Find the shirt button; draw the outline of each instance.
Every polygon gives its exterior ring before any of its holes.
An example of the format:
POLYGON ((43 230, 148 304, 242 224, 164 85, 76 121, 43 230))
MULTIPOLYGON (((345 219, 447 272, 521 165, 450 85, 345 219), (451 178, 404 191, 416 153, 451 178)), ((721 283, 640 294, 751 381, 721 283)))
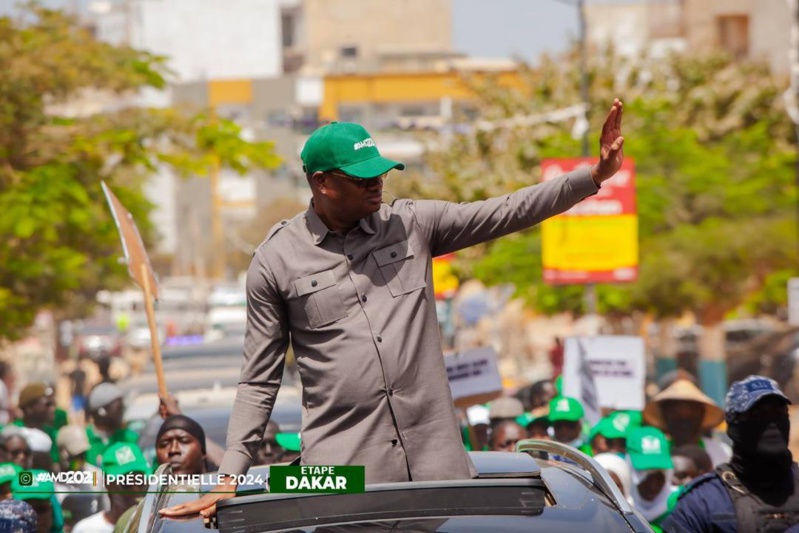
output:
POLYGON ((312 287, 316 287, 318 284, 317 280, 313 280, 312 279, 311 284, 312 287))
POLYGON ((362 302, 366 302, 367 301, 367 297, 365 294, 361 296, 361 298, 362 302))
POLYGON ((281 220, 281 225, 285 225, 289 222, 285 220, 283 220, 282 222, 281 220))
POLYGON ((352 259, 353 261, 353 256, 352 254, 348 254, 347 257, 347 259, 351 261, 352 259))
POLYGON ((382 337, 380 336, 376 336, 376 339, 378 343, 381 343, 382 341, 382 337))
POLYGON ((392 258, 396 258, 397 256, 397 252, 393 251, 390 253, 390 257, 392 258))
POLYGON ((394 392, 393 388, 389 388, 388 393, 389 396, 393 396, 394 394, 394 392))

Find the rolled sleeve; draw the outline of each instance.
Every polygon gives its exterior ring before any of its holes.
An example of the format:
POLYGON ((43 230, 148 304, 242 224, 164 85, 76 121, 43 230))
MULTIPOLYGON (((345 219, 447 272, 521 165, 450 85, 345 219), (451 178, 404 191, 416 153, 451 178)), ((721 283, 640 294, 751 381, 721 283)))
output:
POLYGON ((287 326, 285 304, 279 292, 263 250, 259 247, 248 269, 246 286, 247 298, 247 320, 242 368, 236 396, 228 428, 227 449, 218 472, 230 475, 240 475, 247 472, 259 447, 281 383, 289 337, 287 326))
POLYGON ((564 212, 585 198, 596 193, 599 189, 590 174, 590 168, 586 167, 574 171, 555 179, 521 189, 510 194, 482 201, 457 204, 443 201, 423 200, 414 202, 412 207, 417 222, 429 240, 433 257, 452 252, 533 226, 550 217, 564 212))

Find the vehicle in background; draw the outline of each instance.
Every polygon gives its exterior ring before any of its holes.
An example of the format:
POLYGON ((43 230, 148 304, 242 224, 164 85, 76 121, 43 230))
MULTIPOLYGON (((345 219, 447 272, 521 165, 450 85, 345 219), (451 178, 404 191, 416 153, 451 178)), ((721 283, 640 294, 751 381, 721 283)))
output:
POLYGON ((221 307, 246 307, 246 293, 243 285, 237 283, 235 284, 219 284, 214 287, 208 299, 208 308, 221 307))
MULTIPOLYGON (((607 531, 652 532, 651 527, 625 499, 607 472, 596 462, 575 449, 554 442, 520 441, 515 452, 469 452, 479 474, 475 479, 369 484, 363 494, 280 494, 266 492, 265 487, 256 485, 239 485, 236 497, 218 502, 216 516, 209 526, 225 533, 252 531, 265 532, 402 531, 451 533, 485 531, 522 532, 566 532, 607 531), (544 458, 549 454, 561 456, 574 464, 533 457, 532 453, 544 458)), ((206 491, 213 487, 151 486, 148 494, 140 506, 141 518, 133 532, 185 533, 205 531, 201 517, 170 521, 158 515, 158 510, 196 499, 199 488, 206 491)), ((250 468, 252 476, 268 477, 269 466, 250 468)))
POLYGON ((205 324, 205 334, 207 339, 211 340, 231 336, 243 336, 246 323, 246 293, 242 284, 220 284, 215 286, 208 299, 208 312, 205 324))
MULTIPOLYGON (((126 342, 129 347, 134 350, 147 350, 151 349, 151 336, 149 326, 146 320, 140 320, 136 319, 129 327, 126 333, 126 342)), ((157 324, 156 327, 158 334, 159 344, 163 345, 166 339, 166 327, 162 324, 157 324)))
POLYGON ((84 323, 78 327, 77 332, 74 338, 74 345, 80 358, 89 358, 97 360, 105 356, 119 357, 122 353, 123 345, 123 337, 115 325, 110 323, 84 323))
POLYGON ((206 339, 213 340, 234 336, 239 336, 243 337, 246 325, 247 315, 246 307, 238 306, 230 306, 226 307, 212 307, 209 311, 206 321, 205 332, 206 339))

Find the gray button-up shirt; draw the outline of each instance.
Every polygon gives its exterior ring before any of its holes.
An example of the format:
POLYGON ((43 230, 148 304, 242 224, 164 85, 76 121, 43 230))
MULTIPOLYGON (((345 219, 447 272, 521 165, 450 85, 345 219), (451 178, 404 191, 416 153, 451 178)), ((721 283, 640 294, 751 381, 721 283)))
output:
POLYGON ((459 204, 430 200, 398 200, 367 217, 345 235, 330 231, 312 208, 274 227, 255 253, 247 275, 248 314, 243 367, 228 432, 227 447, 219 472, 236 475, 246 473, 258 448, 281 381, 287 347, 291 341, 303 387, 302 463, 306 464, 365 465, 367 482, 472 478, 476 472, 462 444, 443 360, 431 274, 431 258, 530 227, 564 211, 598 190, 586 168, 550 181, 485 201, 459 204))

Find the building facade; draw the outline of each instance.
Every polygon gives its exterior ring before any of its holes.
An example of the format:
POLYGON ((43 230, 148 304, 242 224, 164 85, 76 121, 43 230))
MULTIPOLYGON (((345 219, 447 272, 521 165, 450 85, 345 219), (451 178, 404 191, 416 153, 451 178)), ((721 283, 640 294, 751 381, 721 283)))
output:
POLYGON ((595 46, 604 46, 610 43, 621 53, 633 56, 645 51, 656 55, 671 51, 695 51, 724 50, 736 58, 766 61, 775 74, 787 74, 789 70, 788 53, 792 15, 785 0, 655 0, 643 3, 621 2, 611 4, 599 3, 586 5, 586 16, 589 42, 595 46))

